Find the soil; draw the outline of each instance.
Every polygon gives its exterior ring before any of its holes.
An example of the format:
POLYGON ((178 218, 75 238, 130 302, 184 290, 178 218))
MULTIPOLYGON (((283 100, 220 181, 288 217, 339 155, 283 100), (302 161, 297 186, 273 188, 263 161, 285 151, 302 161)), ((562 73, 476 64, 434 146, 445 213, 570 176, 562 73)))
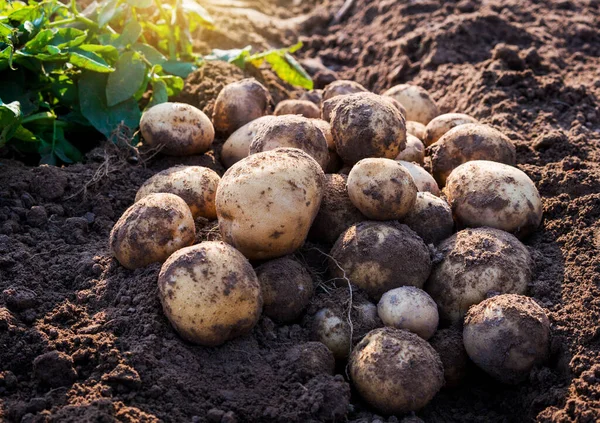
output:
MULTIPOLYGON (((465 112, 504 132, 517 146, 517 165, 534 180, 544 200, 544 220, 541 228, 524 241, 535 259, 535 276, 528 292, 550 316, 552 341, 549 361, 533 370, 528 380, 516 386, 502 386, 471 365, 465 382, 460 387, 441 391, 417 416, 426 421, 568 421, 591 422, 600 420, 600 114, 600 5, 596 0, 394 1, 357 0, 340 24, 328 25, 343 1, 305 2, 295 8, 292 1, 231 1, 240 7, 231 16, 226 39, 209 41, 219 48, 243 47, 258 29, 240 25, 239 9, 253 8, 286 24, 283 32, 274 24, 264 41, 278 48, 294 37, 294 30, 302 31, 305 48, 301 54, 319 86, 336 78, 351 78, 378 93, 395 84, 409 82, 425 86, 444 111, 465 112)), ((162 313, 157 294, 158 263, 133 271, 122 268, 108 253, 108 235, 114 223, 133 201, 138 187, 150 176, 175 164, 203 164, 222 174, 217 152, 190 158, 167 158, 142 149, 139 156, 107 144, 89 152, 84 163, 62 168, 30 167, 10 158, 0 160, 0 420, 12 422, 159 421, 241 422, 246 421, 398 421, 404 417, 380 417, 351 391, 343 367, 330 374, 330 357, 312 343, 306 322, 280 326, 263 316, 253 333, 216 348, 195 347, 177 336, 162 313)), ((211 86, 249 75, 233 71, 221 78, 208 64, 198 94, 208 105, 218 91, 211 86)), ((310 265, 321 299, 324 257, 312 243, 297 255, 310 265)), ((197 240, 218 238, 212 226, 197 220, 197 240)), ((271 77, 270 90, 280 92, 276 101, 295 94, 271 77)))

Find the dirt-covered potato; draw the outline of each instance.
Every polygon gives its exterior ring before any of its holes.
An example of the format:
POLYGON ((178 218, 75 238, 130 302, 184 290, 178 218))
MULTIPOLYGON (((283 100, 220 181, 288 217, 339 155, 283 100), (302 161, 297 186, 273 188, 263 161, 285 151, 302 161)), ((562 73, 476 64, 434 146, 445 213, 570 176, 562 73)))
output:
POLYGON ((500 163, 487 161, 471 161, 460 166, 453 171, 448 179, 445 192, 458 224, 469 227, 489 226, 513 233, 519 237, 524 237, 535 231, 542 221, 542 202, 538 191, 532 180, 523 172, 517 168, 500 163))
MULTIPOLYGON (((388 96, 381 96, 381 98, 385 100, 390 102, 396 109, 398 109, 404 118, 406 117, 406 110, 403 105, 393 98, 388 96)), ((406 118, 405 121, 406 123, 406 118)))
POLYGON ((426 126, 419 122, 413 121, 408 121, 407 119, 406 123, 406 127, 407 133, 412 135, 423 141, 425 136, 426 126))
POLYGON ((440 196, 440 190, 437 183, 431 174, 430 174, 422 167, 414 163, 406 161, 398 161, 401 165, 407 169, 413 178, 419 192, 429 192, 436 196, 440 196))
POLYGON ((434 265, 430 276, 426 284, 425 289, 437 303, 441 318, 452 323, 459 322, 472 304, 478 304, 493 293, 506 293, 525 294, 528 285, 531 281, 533 261, 528 250, 515 236, 500 230, 489 228, 464 229, 439 244, 438 251, 442 259, 434 265))
POLYGON ((285 115, 301 115, 307 118, 320 118, 320 109, 313 102, 306 100, 293 100, 284 100, 279 103, 276 107, 274 111, 274 115, 278 116, 285 115))
POLYGON ((463 344, 463 338, 461 330, 453 327, 439 330, 428 340, 431 345, 438 353, 442 362, 444 370, 445 388, 453 388, 459 386, 466 376, 468 363, 468 357, 463 344))
POLYGON ((426 292, 413 286, 403 286, 386 292, 382 296, 377 307, 378 314, 384 324, 394 328, 407 330, 416 334, 426 340, 430 338, 436 332, 439 321, 439 317, 436 303, 426 292))
POLYGON ((216 218, 215 198, 217 187, 220 181, 219 175, 211 169, 200 166, 176 166, 160 172, 148 179, 138 190, 135 200, 136 202, 149 195, 155 193, 169 193, 174 194, 180 197, 186 202, 190 209, 194 218, 203 217, 211 220, 216 218))
POLYGON ((269 114, 271 110, 272 99, 270 93, 263 85, 253 78, 249 78, 226 85, 218 95, 214 106, 212 119, 216 132, 226 136, 232 134, 235 130, 260 117, 269 114))
POLYGON ((446 201, 428 192, 419 192, 414 205, 401 222, 407 225, 414 231, 428 244, 432 243, 436 244, 452 235, 454 224, 451 208, 446 201))
POLYGON ((233 338, 250 332, 260 317, 262 305, 261 288, 253 268, 243 255, 228 244, 221 242, 206 241, 196 245, 182 249, 173 254, 162 266, 158 279, 159 295, 165 314, 173 326, 184 339, 197 344, 208 346, 217 346, 233 338))
POLYGON ((249 148, 250 154, 254 154, 258 153, 286 147, 295 148, 302 150, 312 157, 325 170, 329 160, 329 153, 325 136, 322 130, 317 127, 313 122, 314 120, 300 116, 292 115, 284 115, 268 121, 261 125, 257 130, 251 143, 249 148))
POLYGON ((231 134, 223 145, 221 153, 221 160, 225 167, 228 168, 249 155, 249 148, 258 128, 264 123, 277 118, 274 116, 268 115, 256 119, 244 125, 231 134))
POLYGON ((335 152, 335 144, 333 140, 333 136, 331 130, 331 125, 327 122, 321 119, 312 119, 311 122, 319 129, 320 129, 324 136, 327 144, 328 149, 335 152))
POLYGON ((352 94, 360 92, 367 92, 368 90, 360 84, 356 82, 348 80, 337 80, 327 85, 323 91, 323 102, 337 96, 346 95, 352 94))
POLYGON ((128 208, 114 226, 110 234, 109 243, 112 253, 121 265, 129 269, 134 269, 146 266, 152 263, 164 261, 174 252, 193 243, 195 239, 195 223, 191 212, 185 201, 179 196, 168 193, 157 193, 146 196, 128 208))
POLYGON ((395 160, 380 158, 368 158, 361 160, 352 167, 347 180, 347 188, 349 197, 353 204, 367 217, 374 220, 391 220, 400 219, 410 212, 416 200, 417 192, 417 187, 408 170, 395 160))
POLYGON ((225 241, 234 246, 250 259, 265 259, 283 256, 291 253, 303 244, 313 221, 319 209, 323 193, 324 175, 318 163, 303 151, 291 148, 283 148, 252 155, 233 165, 224 175, 217 190, 216 205, 220 231, 225 241))
POLYGON ((339 103, 344 96, 336 96, 322 102, 321 109, 320 108, 321 115, 321 119, 329 123, 331 122, 331 117, 332 113, 335 108, 339 103))
POLYGON ((322 103, 323 99, 323 90, 319 89, 315 89, 313 90, 307 91, 303 91, 299 97, 297 98, 300 100, 304 100, 309 101, 316 105, 318 107, 320 107, 322 103))
POLYGON ((393 87, 382 94, 386 96, 392 97, 405 107, 406 111, 406 120, 411 121, 415 121, 426 125, 434 118, 440 114, 439 109, 435 102, 427 91, 423 88, 419 86, 407 84, 401 84, 393 87))
POLYGON ((436 142, 446 133, 453 128, 460 125, 472 123, 478 123, 477 119, 465 114, 457 113, 448 113, 437 116, 426 125, 423 142, 427 146, 429 146, 436 142))
POLYGON ((182 103, 166 102, 152 107, 143 113, 140 122, 140 130, 145 143, 153 147, 160 147, 163 154, 178 156, 201 154, 209 150, 215 135, 215 131, 210 120, 202 111, 191 105, 182 103))
POLYGON ((533 367, 541 363, 546 359, 549 348, 550 328, 549 320, 543 308, 538 305, 533 299, 521 295, 507 294, 490 298, 470 308, 465 318, 463 333, 463 338, 466 351, 473 362, 487 373, 503 383, 516 384, 526 379, 533 367))
POLYGON ((401 414, 423 408, 436 394, 441 388, 444 382, 444 373, 440 358, 436 351, 424 340, 415 334, 407 331, 387 327, 370 331, 352 352, 349 363, 350 377, 352 382, 363 399, 371 405, 385 414, 401 414))
POLYGON ((364 158, 379 157, 394 159, 406 145, 406 137, 405 120, 399 110, 379 96, 371 93, 358 93, 353 95, 343 96, 334 109, 331 118, 332 133, 338 154, 346 164, 353 164, 364 158))
POLYGON ((260 283, 264 302, 263 314, 279 323, 289 323, 299 318, 311 299, 314 291, 312 279, 306 268, 293 259, 284 257, 269 261, 259 266, 255 270, 260 283))
POLYGON ((422 166, 424 162, 425 154, 425 147, 423 143, 415 136, 411 135, 407 133, 406 144, 405 149, 400 152, 396 158, 396 160, 403 161, 411 162, 415 162, 422 166))
POLYGON ((428 148, 428 152, 431 157, 431 166, 432 174, 440 186, 444 186, 449 175, 455 168, 464 163, 475 160, 487 160, 502 163, 513 166, 516 164, 516 149, 510 139, 500 132, 486 125, 480 124, 464 124, 453 128, 447 132, 435 143, 428 148))
POLYGON ((325 174, 325 181, 324 192, 321 206, 309 233, 309 239, 314 241, 332 244, 338 239, 341 233, 351 226, 366 219, 366 218, 352 203, 350 199, 346 188, 347 176, 338 174, 325 174))
POLYGON ((379 300, 382 294, 397 287, 410 285, 422 288, 431 270, 431 263, 429 251, 423 240, 405 225, 392 222, 380 222, 366 221, 352 226, 343 233, 332 248, 329 269, 333 277, 340 281, 344 282, 344 274, 355 285, 361 288, 374 300, 379 300), (338 264, 343 270, 339 269, 338 264))
POLYGON ((351 331, 346 317, 328 308, 323 308, 316 313, 312 321, 311 330, 313 338, 324 344, 332 353, 336 359, 345 359, 350 353, 352 341, 351 336, 351 331))

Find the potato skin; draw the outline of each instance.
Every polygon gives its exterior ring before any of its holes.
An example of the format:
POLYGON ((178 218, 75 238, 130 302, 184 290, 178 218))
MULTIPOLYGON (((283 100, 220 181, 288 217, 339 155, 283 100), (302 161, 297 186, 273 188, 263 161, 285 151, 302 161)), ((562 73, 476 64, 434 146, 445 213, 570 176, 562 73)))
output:
POLYGON ((331 352, 335 358, 341 360, 347 358, 351 349, 351 331, 345 316, 338 315, 332 310, 328 308, 323 308, 317 312, 313 318, 311 325, 311 332, 314 339, 324 344, 331 352))
POLYGON ((442 259, 434 265, 426 285, 425 289, 437 303, 441 319, 453 323, 459 323, 469 307, 482 301, 491 293, 506 293, 525 294, 528 285, 531 281, 533 262, 528 250, 517 238, 506 232, 491 228, 464 229, 438 245, 437 249, 442 259))
POLYGON ((360 92, 366 92, 368 91, 365 87, 358 83, 354 81, 348 80, 337 80, 327 85, 323 91, 322 97, 323 101, 325 101, 337 96, 346 95, 352 94, 360 92))
POLYGON ((414 205, 401 222, 407 225, 414 231, 428 244, 432 243, 436 244, 452 235, 454 224, 451 208, 446 201, 428 192, 419 192, 414 205))
POLYGON ((311 121, 317 128, 321 130, 325 138, 329 151, 335 151, 335 145, 332 134, 331 130, 331 126, 328 122, 321 119, 312 119, 311 121))
POLYGON ((424 340, 415 334, 407 331, 387 327, 373 330, 362 340, 352 352, 349 363, 350 377, 361 397, 384 414, 400 414, 421 409, 430 401, 441 388, 444 382, 444 377, 442 363, 436 351, 424 340))
POLYGON ((146 266, 152 263, 164 261, 175 251, 192 244, 195 239, 195 225, 191 211, 183 199, 173 194, 165 193, 149 194, 128 208, 114 226, 110 234, 109 243, 112 253, 123 266, 129 269, 134 269, 146 266))
POLYGON ((226 241, 238 249, 249 259, 268 259, 290 254, 303 244, 312 223, 319 209, 323 193, 324 175, 316 161, 303 151, 291 148, 282 148, 252 155, 235 164, 225 173, 217 190, 216 205, 220 231, 226 241))
POLYGON ((381 95, 392 97, 405 107, 406 111, 406 120, 411 121, 415 121, 426 125, 434 118, 440 114, 438 107, 427 91, 423 88, 419 86, 407 84, 402 84, 392 87, 381 95))
POLYGON ((549 348, 550 330, 549 320, 544 310, 532 299, 523 295, 505 294, 490 298, 471 308, 466 316, 463 332, 464 345, 468 355, 484 371, 503 383, 516 384, 526 379, 533 367, 546 359, 549 348))
POLYGON ((216 346, 234 338, 250 332, 260 317, 262 305, 261 289, 256 275, 250 264, 241 253, 223 242, 206 241, 196 245, 182 249, 173 254, 162 266, 158 279, 159 295, 165 314, 178 333, 187 341, 206 346, 216 346))
POLYGON ((160 151, 165 155, 181 156, 201 154, 209 150, 215 135, 213 125, 208 117, 200 110, 193 106, 182 103, 167 102, 156 105, 144 112, 140 121, 140 130, 145 142, 152 147, 162 146, 160 151))
POLYGON ((520 238, 525 237, 535 231, 541 223, 542 217, 542 202, 538 191, 533 182, 525 173, 518 169, 501 163, 486 161, 471 161, 460 166, 454 170, 448 179, 445 191, 458 225, 469 227, 478 227, 487 226, 513 233, 520 238))
POLYGON ((448 131, 434 144, 428 148, 428 152, 431 157, 432 174, 440 186, 444 186, 449 175, 458 166, 471 160, 485 160, 503 163, 512 166, 516 166, 516 149, 510 139, 500 132, 486 125, 478 124, 463 124, 448 131))
POLYGON ((422 166, 424 162, 425 154, 425 147, 422 141, 413 135, 407 134, 406 141, 406 145, 405 149, 401 151, 395 159, 400 161, 415 162, 422 166))
POLYGON ((312 102, 307 100, 299 100, 292 99, 281 101, 276 107, 274 111, 274 115, 278 116, 285 115, 301 115, 307 118, 320 118, 320 111, 319 107, 312 102))
POLYGON ((444 369, 445 388, 453 388, 459 386, 466 377, 468 362, 469 359, 463 344, 463 337, 462 330, 453 327, 439 330, 429 340, 430 345, 439 353, 444 369))
POLYGON ((437 116, 428 123, 425 129, 423 141, 425 146, 429 146, 436 142, 446 133, 453 128, 460 125, 472 123, 478 123, 477 119, 465 114, 459 113, 448 113, 437 116))
POLYGON ((331 122, 331 118, 333 111, 338 104, 342 100, 343 96, 336 96, 324 101, 321 106, 321 119, 329 123, 331 122))
POLYGON ((249 155, 249 147, 258 129, 265 123, 276 118, 275 116, 267 115, 250 122, 239 128, 229 136, 223 146, 221 153, 221 161, 226 168, 228 168, 249 155))
POLYGON ((440 190, 437 183, 433 177, 422 167, 414 163, 400 160, 398 162, 409 171, 414 180, 416 185, 419 192, 429 192, 436 196, 440 196, 440 190))
POLYGON ((423 142, 425 136, 426 126, 419 122, 406 120, 406 125, 407 133, 412 135, 416 137, 422 141, 423 142))
POLYGON ((160 172, 148 179, 138 190, 135 200, 136 202, 150 194, 157 193, 169 193, 174 194, 182 198, 189 207, 194 218, 203 217, 211 220, 216 219, 216 213, 215 200, 216 192, 220 179, 219 175, 211 169, 200 166, 176 166, 160 172))

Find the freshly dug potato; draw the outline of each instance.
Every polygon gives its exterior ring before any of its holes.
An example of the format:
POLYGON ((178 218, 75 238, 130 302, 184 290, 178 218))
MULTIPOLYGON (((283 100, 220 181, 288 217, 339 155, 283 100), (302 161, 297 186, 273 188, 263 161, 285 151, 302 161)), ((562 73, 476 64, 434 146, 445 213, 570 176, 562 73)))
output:
POLYGON ((396 161, 382 158, 367 158, 359 161, 350 171, 347 182, 348 195, 353 204, 367 217, 374 220, 391 220, 400 219, 409 213, 415 203, 417 194, 417 187, 412 177, 406 168, 396 161))
POLYGON ((352 94, 360 92, 367 92, 368 90, 360 84, 356 82, 348 80, 339 80, 333 82, 326 86, 323 92, 323 102, 337 96, 346 95, 352 94))
POLYGON ((161 146, 161 152, 168 155, 179 156, 202 154, 209 150, 215 135, 215 131, 210 120, 202 111, 191 105, 180 103, 166 102, 152 107, 143 113, 140 123, 140 130, 145 142, 149 145, 155 147, 161 146))
POLYGON ((403 286, 384 293, 379 302, 377 308, 378 314, 384 324, 393 328, 407 330, 416 334, 426 340, 430 338, 436 332, 439 321, 439 317, 436 303, 426 292, 413 286, 403 286))
POLYGON ((392 97, 405 107, 406 111, 406 120, 411 121, 415 121, 426 125, 434 118, 440 114, 438 107, 427 91, 423 88, 419 86, 407 84, 401 84, 393 87, 382 94, 386 96, 392 97))
POLYGON ((226 136, 231 134, 237 129, 254 120, 270 113, 272 101, 270 93, 263 85, 253 78, 249 78, 226 85, 221 91, 217 97, 215 103, 212 117, 215 129, 219 133, 226 136))
POLYGON ((159 193, 146 196, 128 208, 114 226, 110 234, 109 243, 112 253, 121 265, 129 269, 134 269, 146 266, 152 263, 164 261, 174 252, 193 243, 195 239, 195 224, 191 211, 183 199, 176 195, 168 193, 159 193))
POLYGON ((393 159, 406 147, 406 133, 404 117, 392 104, 371 93, 358 93, 347 96, 343 96, 333 111, 331 118, 332 133, 337 152, 344 162, 348 164, 353 164, 364 158, 379 157, 393 159))
POLYGON ((309 302, 314 292, 312 279, 305 267, 293 259, 284 257, 269 261, 256 268, 256 273, 260 283, 264 302, 264 314, 278 323, 288 323, 298 319, 309 302))
POLYGON ((274 115, 278 116, 285 115, 301 115, 307 118, 320 118, 320 109, 313 102, 306 100, 282 100, 276 107, 274 111, 274 115))
POLYGON ((478 123, 477 119, 465 114, 457 113, 448 113, 437 116, 426 125, 423 142, 427 146, 429 146, 436 142, 446 133, 453 128, 465 124, 474 123, 478 123))
POLYGON ((159 295, 165 314, 178 333, 187 341, 206 346, 216 346, 236 337, 250 332, 259 319, 262 306, 262 299, 260 285, 252 267, 242 254, 229 245, 222 242, 207 241, 196 245, 182 249, 173 254, 162 266, 158 279, 159 295))
POLYGON ((390 102, 396 109, 398 109, 404 118, 406 117, 406 110, 403 105, 393 98, 388 96, 381 96, 381 98, 385 100, 390 102))
POLYGON ((524 237, 535 231, 542 221, 542 203, 539 193, 532 180, 523 172, 517 168, 496 162, 484 161, 471 161, 460 166, 453 171, 447 181, 446 194, 458 224, 469 227, 489 226, 513 233, 519 237, 524 237))
POLYGON ((506 294, 490 298, 470 308, 465 318, 463 333, 463 338, 466 351, 473 362, 487 373, 503 383, 516 384, 526 379, 532 368, 545 360, 549 349, 550 331, 549 320, 543 308, 538 305, 534 300, 526 296, 506 294))
POLYGON ((524 294, 532 278, 532 270, 533 262, 528 250, 517 238, 506 232, 490 228, 464 229, 438 245, 438 250, 442 258, 433 268, 425 289, 437 303, 441 318, 452 323, 458 323, 470 307, 481 302, 492 293, 507 293, 524 294))
POLYGON ((327 122, 321 119, 312 119, 311 122, 319 129, 320 129, 324 136, 329 150, 335 152, 335 144, 333 140, 331 129, 331 125, 327 122))
POLYGON ((304 100, 309 101, 316 105, 318 107, 320 107, 322 103, 323 99, 323 90, 319 89, 315 89, 310 91, 305 91, 297 98, 300 100, 304 100))
POLYGON ((329 154, 326 139, 322 131, 312 122, 314 121, 301 116, 291 115, 284 115, 264 123, 258 128, 249 148, 250 154, 254 154, 272 150, 278 148, 288 147, 295 148, 302 150, 312 157, 325 170, 329 160, 329 154))
POLYGON ((396 158, 396 160, 403 161, 411 162, 415 162, 422 166, 424 162, 425 154, 425 147, 421 141, 416 137, 407 133, 406 144, 405 149, 400 152, 396 158))
POLYGON ((350 353, 352 341, 350 328, 346 316, 341 315, 328 308, 323 308, 315 314, 312 323, 312 330, 313 338, 324 344, 332 353, 336 359, 345 359, 350 353))
POLYGON ((233 165, 224 175, 217 190, 216 205, 220 231, 225 240, 239 250, 250 259, 265 259, 283 256, 291 253, 303 244, 313 221, 319 209, 323 193, 324 175, 316 161, 303 151, 291 148, 282 148, 252 155, 233 165))
POLYGON ((332 113, 336 106, 337 106, 344 96, 336 96, 322 102, 321 109, 320 108, 321 115, 321 119, 329 123, 331 122, 331 117, 332 113))
POLYGON ((189 207, 194 218, 203 217, 211 220, 216 218, 215 198, 217 187, 220 181, 219 175, 211 169, 200 166, 176 166, 160 172, 151 177, 139 188, 135 200, 136 202, 151 194, 158 193, 169 193, 174 194, 182 198, 189 207))
POLYGON ((412 135, 423 141, 425 136, 426 126, 419 122, 413 121, 408 121, 407 119, 406 124, 407 133, 412 135))
POLYGON ((332 244, 338 239, 341 233, 354 224, 367 219, 352 203, 350 199, 346 188, 347 176, 338 174, 326 174, 323 198, 320 208, 309 233, 309 239, 314 241, 332 244))
POLYGON ((330 271, 334 278, 343 281, 344 274, 337 264, 344 270, 347 278, 355 285, 361 288, 374 300, 379 300, 382 294, 397 287, 410 285, 422 288, 431 270, 431 263, 429 251, 422 239, 406 226, 393 222, 378 222, 369 221, 356 224, 347 229, 339 238, 331 250, 330 271))
POLYGON ((436 394, 441 388, 444 382, 444 373, 441 361, 438 354, 427 342, 411 332, 387 327, 373 330, 362 340, 352 352, 349 363, 350 377, 359 394, 371 405, 385 414, 401 414, 423 408, 436 394))
POLYGON ((436 244, 452 235, 454 224, 451 208, 446 201, 428 192, 418 192, 414 206, 404 218, 402 222, 408 226, 414 231, 428 244, 432 243, 436 244))
POLYGON ((407 169, 413 178, 419 192, 429 192, 436 196, 440 196, 440 190, 434 178, 422 167, 416 164, 406 161, 398 161, 401 165, 407 169))
POLYGON ((464 163, 474 160, 486 160, 503 163, 512 166, 516 165, 516 149, 510 139, 500 132, 486 125, 478 124, 463 124, 448 131, 434 144, 427 149, 431 158, 432 174, 440 186, 444 186, 449 175, 455 168, 464 163))
POLYGON ((265 123, 277 118, 274 116, 268 115, 256 119, 246 124, 238 129, 229 136, 223 146, 221 154, 221 160, 225 167, 228 168, 249 155, 249 147, 258 129, 265 123))
POLYGON ((431 345, 438 353, 442 362, 444 370, 445 388, 453 388, 459 386, 466 376, 468 363, 468 357, 463 344, 462 330, 452 327, 450 328, 438 330, 429 341, 431 345))

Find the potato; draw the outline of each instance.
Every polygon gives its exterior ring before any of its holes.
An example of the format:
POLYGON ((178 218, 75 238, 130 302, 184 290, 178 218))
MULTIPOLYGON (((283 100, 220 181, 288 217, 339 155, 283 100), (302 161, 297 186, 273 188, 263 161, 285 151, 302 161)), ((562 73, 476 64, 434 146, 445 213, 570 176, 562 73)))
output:
POLYGON ((306 91, 302 92, 302 94, 297 98, 300 100, 304 100, 309 101, 316 105, 319 109, 321 105, 323 100, 323 90, 319 89, 313 89, 315 90, 306 91))
POLYGON ((329 308, 323 308, 316 313, 312 322, 312 335, 314 339, 324 344, 332 353, 335 358, 340 360, 347 358, 350 352, 352 343, 351 332, 346 316, 339 315, 329 308))
POLYGON ((407 330, 416 334, 426 340, 430 338, 436 332, 439 321, 437 306, 433 299, 424 291, 413 286, 403 286, 386 292, 382 296, 377 307, 378 314, 384 324, 393 328, 407 330))
POLYGON ((331 122, 331 117, 332 113, 336 106, 337 106, 344 96, 336 96, 322 102, 321 109, 320 108, 321 114, 321 119, 329 123, 331 122))
POLYGON ((217 133, 228 136, 246 124, 260 117, 270 113, 273 101, 269 92, 263 85, 253 78, 249 78, 226 85, 218 95, 214 106, 212 119, 217 133))
POLYGON ((398 161, 401 165, 407 169, 413 178, 419 192, 429 192, 436 196, 440 196, 440 190, 434 178, 422 167, 416 164, 410 162, 404 161, 398 161))
POLYGON ((486 125, 478 124, 463 124, 448 131, 434 144, 427 149, 431 158, 432 174, 440 186, 444 186, 449 175, 455 168, 464 163, 474 160, 487 160, 507 164, 512 166, 516 165, 516 150, 510 139, 500 132, 486 125))
POLYGON ((215 198, 217 187, 220 181, 219 175, 211 169, 200 166, 176 166, 160 172, 148 179, 138 190, 135 200, 136 202, 149 195, 155 193, 169 193, 174 194, 182 198, 186 203, 190 209, 194 218, 203 217, 211 220, 216 218, 215 198))
POLYGON ((373 330, 359 343, 352 353, 349 362, 350 378, 358 392, 365 401, 385 414, 402 414, 423 408, 435 395, 441 388, 444 382, 444 374, 441 361, 436 351, 425 341, 411 332, 387 327, 373 330))
POLYGON ((420 236, 424 240, 426 244, 436 244, 452 235, 454 224, 451 208, 446 201, 428 192, 418 192, 414 206, 404 218, 402 222, 408 226, 420 236))
POLYGON ((274 115, 278 116, 285 115, 301 115, 307 118, 320 118, 320 109, 313 102, 306 100, 282 100, 276 107, 274 111, 274 115))
POLYGON ((434 118, 440 114, 438 107, 427 91, 423 88, 419 86, 407 84, 401 84, 393 87, 382 94, 386 96, 392 97, 405 107, 406 111, 406 120, 411 121, 415 121, 426 125, 434 118))
POLYGON ((261 286, 264 305, 263 311, 265 315, 279 323, 289 323, 299 318, 309 302, 314 292, 312 279, 305 267, 293 259, 284 257, 269 261, 259 266, 255 270, 261 286))
POLYGON ((225 173, 217 190, 216 205, 220 231, 225 240, 239 250, 250 259, 265 259, 283 256, 291 253, 303 244, 312 223, 319 209, 323 193, 324 175, 318 164, 307 154, 301 150, 290 148, 282 148, 252 155, 235 164, 225 173))
POLYGON ((382 99, 387 101, 391 103, 396 109, 398 109, 404 118, 406 117, 406 110, 403 105, 393 98, 388 96, 381 96, 382 99))
POLYGON ((439 330, 429 340, 430 344, 438 353, 442 362, 444 370, 445 388, 453 388, 459 386, 465 378, 467 373, 468 357, 463 344, 462 330, 453 327, 439 330))
POLYGON ((111 252, 121 265, 129 269, 134 269, 146 266, 152 263, 164 261, 174 252, 193 243, 195 239, 195 224, 191 211, 183 199, 173 194, 167 193, 158 193, 146 196, 127 209, 111 230, 109 241, 111 252))
POLYGON ((326 86, 323 92, 323 102, 337 96, 346 95, 352 94, 360 92, 367 92, 368 90, 360 84, 356 82, 348 80, 339 80, 333 82, 326 86))
POLYGON ((321 119, 312 119, 311 121, 317 128, 321 130, 325 138, 327 145, 329 151, 335 151, 335 145, 332 134, 331 129, 331 125, 327 122, 321 119))
POLYGON ((542 221, 542 202, 538 191, 533 182, 525 173, 514 167, 499 163, 487 161, 471 161, 460 166, 453 171, 447 181, 446 194, 458 224, 469 227, 489 226, 513 233, 519 237, 524 237, 535 231, 542 221))
POLYGON ((342 233, 332 249, 329 269, 332 277, 343 283, 345 275, 353 284, 362 289, 374 300, 379 300, 382 294, 394 288, 410 285, 422 288, 431 270, 431 263, 429 251, 422 239, 406 226, 393 222, 380 222, 366 221, 352 226, 342 233), (338 264, 343 270, 339 269, 338 264))
POLYGON ((446 133, 453 128, 460 125, 472 123, 478 123, 477 119, 465 114, 457 113, 448 113, 437 116, 428 123, 425 129, 423 141, 426 146, 429 146, 436 142, 446 133))
POLYGON ((509 384, 516 384, 526 379, 532 368, 545 360, 549 349, 550 329, 549 320, 543 308, 532 299, 521 295, 507 294, 490 298, 471 308, 466 316, 463 332, 463 338, 466 351, 473 362, 497 380, 509 384))
POLYGON ((405 149, 400 152, 396 158, 396 160, 411 162, 415 162, 422 166, 424 162, 425 154, 425 147, 423 143, 416 137, 407 133, 406 140, 406 145, 405 149))
POLYGON ((470 306, 479 303, 492 293, 509 293, 524 294, 532 278, 532 259, 526 247, 514 236, 506 232, 490 228, 479 228, 462 230, 438 245, 437 249, 442 259, 434 265, 430 276, 424 288, 437 303, 441 318, 452 323, 459 322, 470 306))
POLYGON ((215 133, 212 123, 202 111, 191 105, 181 103, 165 102, 152 107, 144 112, 140 121, 140 130, 145 142, 152 147, 161 147, 162 154, 178 156, 201 154, 209 150, 214 139, 215 133))
POLYGON ((242 254, 230 246, 222 242, 207 241, 196 245, 182 249, 173 254, 163 265, 158 278, 159 294, 164 313, 181 337, 191 342, 206 346, 216 346, 234 338, 250 332, 259 319, 262 306, 262 299, 260 285, 252 267, 242 254))
POLYGON ((407 133, 412 135, 423 141, 425 136, 426 126, 419 122, 413 121, 408 121, 407 119, 406 124, 407 133))
POLYGON ((249 155, 249 147, 258 129, 265 123, 277 118, 274 116, 268 115, 256 119, 246 124, 238 129, 229 136, 223 146, 221 154, 221 160, 225 167, 228 168, 249 155))
POLYGON ((371 93, 359 93, 346 96, 343 96, 333 111, 331 118, 332 133, 337 153, 346 164, 353 164, 364 158, 374 157, 395 158, 401 150, 405 149, 406 141, 406 133, 404 117, 396 108, 379 96, 371 93))
POLYGON ((264 123, 257 130, 251 143, 249 148, 250 154, 254 154, 279 148, 287 147, 296 148, 302 150, 311 156, 325 170, 329 160, 329 154, 326 139, 321 129, 314 125, 312 120, 301 116, 291 115, 284 115, 264 123))
POLYGON ((325 179, 324 192, 321 206, 310 230, 309 235, 309 239, 319 242, 333 244, 346 229, 356 223, 367 219, 351 202, 346 188, 347 176, 336 174, 326 174, 325 179))
POLYGON ((347 182, 348 195, 353 204, 367 217, 374 220, 388 220, 401 219, 411 210, 416 200, 417 187, 412 177, 406 168, 396 161, 382 158, 367 158, 359 161, 350 171, 347 182))

